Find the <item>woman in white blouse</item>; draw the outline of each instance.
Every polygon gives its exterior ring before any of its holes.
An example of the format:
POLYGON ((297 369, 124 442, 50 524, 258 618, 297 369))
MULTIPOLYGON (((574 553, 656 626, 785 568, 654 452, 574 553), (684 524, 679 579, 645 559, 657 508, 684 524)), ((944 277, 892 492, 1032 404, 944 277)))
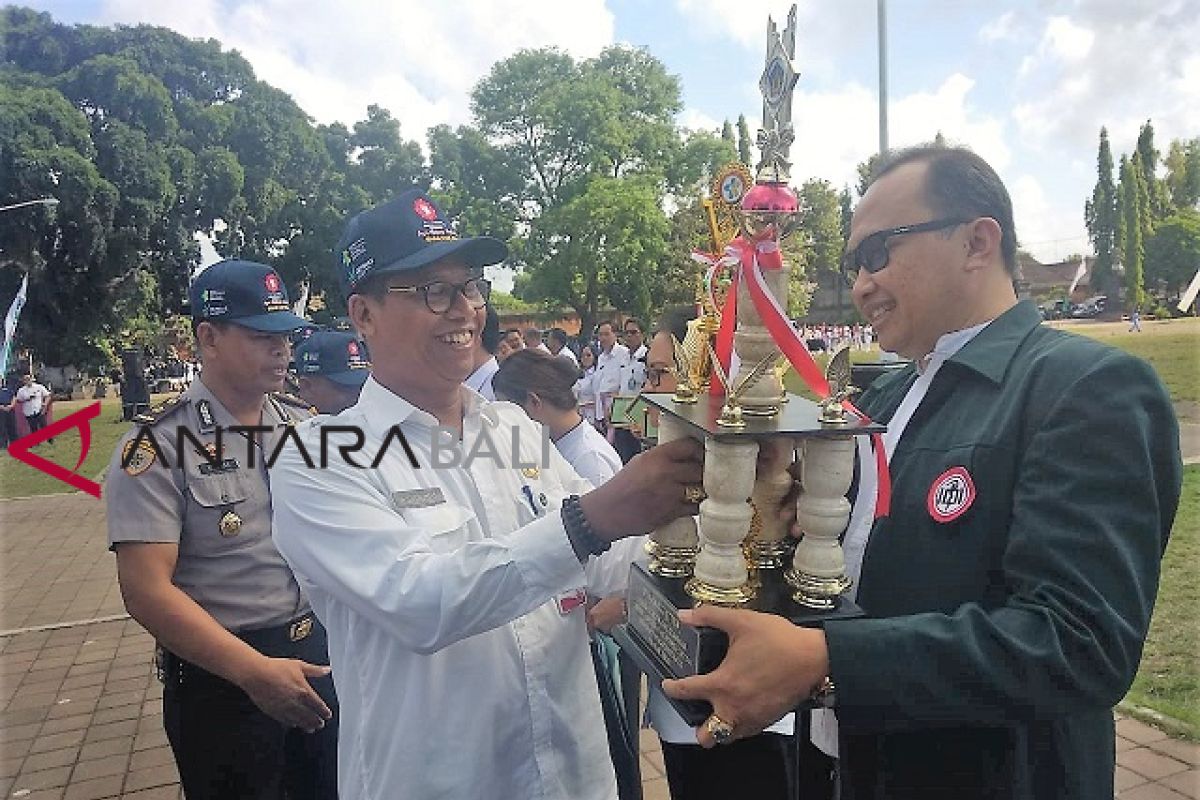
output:
POLYGON ((591 425, 595 426, 595 397, 594 380, 596 369, 596 362, 595 355, 590 346, 584 346, 580 353, 576 380, 573 385, 573 391, 579 412, 591 425))

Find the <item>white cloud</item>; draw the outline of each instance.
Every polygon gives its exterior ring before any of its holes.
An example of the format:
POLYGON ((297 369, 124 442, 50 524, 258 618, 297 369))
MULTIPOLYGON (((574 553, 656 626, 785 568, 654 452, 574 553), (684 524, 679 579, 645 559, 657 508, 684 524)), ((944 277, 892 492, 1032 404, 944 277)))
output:
POLYGON ((1043 262, 1056 262, 1075 254, 1091 251, 1080 211, 1083 201, 1074 197, 1048 196, 1038 178, 1026 173, 1007 181, 1014 208, 1015 224, 1021 246, 1043 262))
POLYGON ((101 24, 144 23, 165 26, 190 37, 212 37, 246 57, 260 78, 292 95, 318 122, 340 121, 350 124, 364 117, 367 105, 375 103, 388 107, 401 122, 403 136, 423 141, 426 129, 440 123, 459 124, 469 120, 469 92, 494 64, 521 49, 554 45, 578 58, 593 56, 613 41, 614 19, 602 0, 578 0, 567 5, 550 0, 493 0, 487 3, 379 3, 368 0, 340 0, 335 4, 312 0, 250 0, 233 4, 215 0, 107 0, 95 21, 101 24))
POLYGON ((1167 0, 1153 4, 1133 4, 1108 0, 1082 0, 1071 15, 1047 18, 1037 50, 1028 56, 1015 89, 1013 119, 1020 135, 1031 147, 1094 151, 1100 125, 1107 125, 1115 151, 1128 150, 1144 120, 1152 119, 1160 149, 1173 137, 1194 136, 1200 129, 1200 57, 1195 55, 1195 42, 1200 36, 1200 18, 1186 0, 1167 0))
POLYGON ((723 126, 723 122, 697 109, 689 107, 679 113, 676 118, 677 124, 683 128, 693 131, 705 131, 719 134, 723 126))
MULTIPOLYGON (((857 181, 856 166, 878 150, 878 102, 874 89, 852 83, 836 92, 797 92, 793 107, 796 141, 792 146, 793 174, 801 178, 812 176, 828 180, 836 186, 855 185, 857 181)), ((1011 161, 1011 152, 1004 138, 1002 120, 979 111, 969 103, 969 95, 976 82, 964 75, 954 73, 933 92, 918 92, 895 99, 889 104, 889 146, 897 148, 930 141, 940 132, 949 142, 967 144, 1000 171, 1011 161)))
POLYGON ((989 44, 1014 38, 1014 23, 1015 15, 1013 11, 1008 11, 987 23, 979 30, 979 40, 989 44))
POLYGON ((1071 63, 1080 61, 1090 52, 1095 40, 1095 35, 1093 31, 1075 24, 1067 17, 1055 16, 1048 20, 1040 48, 1042 52, 1051 54, 1064 62, 1071 63))

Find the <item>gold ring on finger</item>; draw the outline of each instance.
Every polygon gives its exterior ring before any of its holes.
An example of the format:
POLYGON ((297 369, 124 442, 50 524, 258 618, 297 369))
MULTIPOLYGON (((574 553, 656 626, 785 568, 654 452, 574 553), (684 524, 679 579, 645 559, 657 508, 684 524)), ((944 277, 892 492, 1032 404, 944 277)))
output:
POLYGON ((705 726, 707 730, 717 744, 722 745, 729 743, 733 738, 733 726, 718 716, 714 713, 707 720, 705 726))

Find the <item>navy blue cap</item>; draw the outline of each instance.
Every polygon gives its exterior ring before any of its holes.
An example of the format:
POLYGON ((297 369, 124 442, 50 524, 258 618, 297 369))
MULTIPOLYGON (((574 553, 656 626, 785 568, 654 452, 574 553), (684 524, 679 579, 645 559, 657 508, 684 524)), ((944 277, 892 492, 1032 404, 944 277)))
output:
POLYGON ((189 290, 190 313, 193 321, 229 322, 258 331, 276 333, 286 333, 312 324, 292 312, 284 284, 273 268, 259 263, 239 260, 224 260, 208 267, 195 278, 189 290))
POLYGON ((359 388, 365 383, 370 371, 370 364, 366 357, 365 347, 353 333, 338 331, 317 331, 295 346, 293 356, 296 374, 300 376, 322 376, 342 385, 359 388))
POLYGON ((452 256, 460 258, 470 267, 477 268, 501 262, 509 255, 505 242, 491 237, 460 238, 439 207, 422 191, 410 190, 379 206, 363 211, 350 220, 336 248, 335 268, 345 295, 349 296, 368 278, 377 275, 416 269, 452 256))

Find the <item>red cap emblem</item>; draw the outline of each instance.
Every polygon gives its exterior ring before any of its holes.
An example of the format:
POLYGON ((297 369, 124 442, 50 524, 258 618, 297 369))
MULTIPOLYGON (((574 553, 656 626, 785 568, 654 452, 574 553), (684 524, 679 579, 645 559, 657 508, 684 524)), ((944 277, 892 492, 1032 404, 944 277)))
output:
POLYGON ((281 281, 275 272, 269 272, 264 277, 264 285, 268 292, 279 292, 281 289, 281 281))
POLYGON ((437 211, 433 204, 423 197, 414 201, 413 210, 418 216, 427 221, 431 221, 437 219, 437 211))
POLYGON ((957 466, 945 471, 932 482, 927 498, 927 508, 930 515, 936 522, 944 524, 954 521, 968 511, 976 499, 976 489, 972 479, 965 467, 957 466))
POLYGON ((357 357, 359 354, 359 349, 356 341, 350 341, 347 346, 348 354, 353 357, 357 357))

